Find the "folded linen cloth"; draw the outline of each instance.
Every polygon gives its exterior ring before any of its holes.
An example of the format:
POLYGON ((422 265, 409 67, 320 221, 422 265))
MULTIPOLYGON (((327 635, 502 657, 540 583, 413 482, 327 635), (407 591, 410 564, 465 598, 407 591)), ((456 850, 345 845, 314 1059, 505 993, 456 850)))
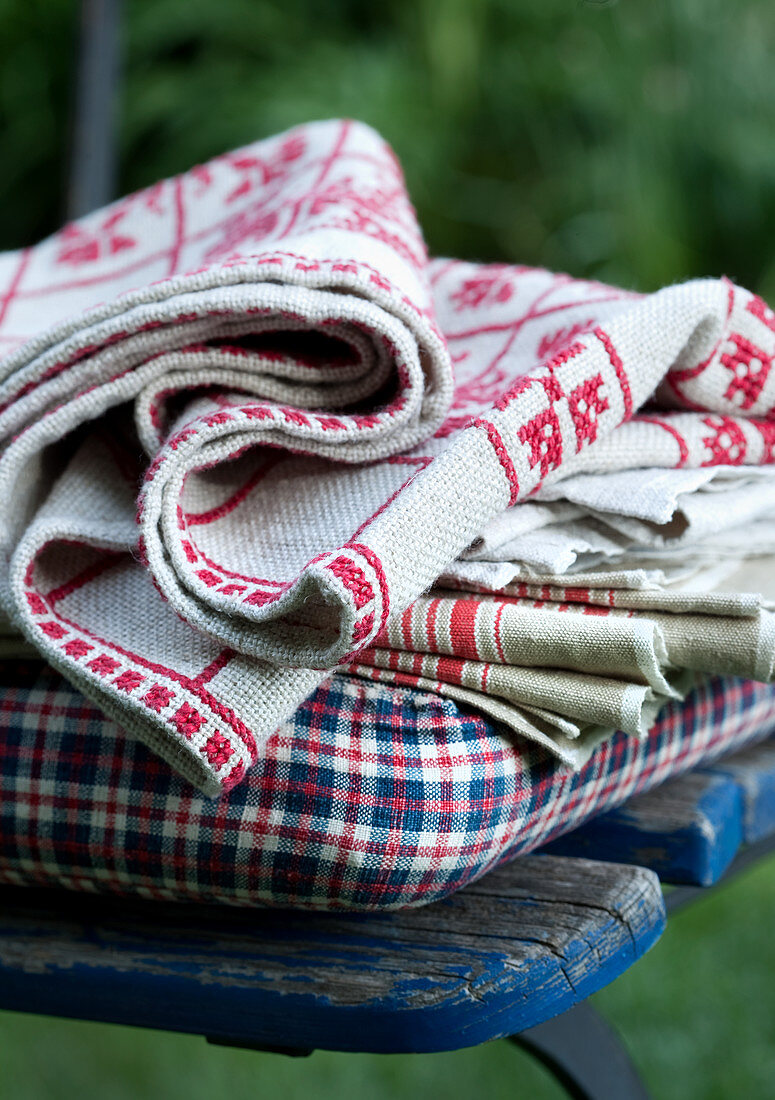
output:
POLYGON ((775 472, 772 467, 717 467, 688 470, 643 469, 571 477, 547 491, 556 498, 511 508, 493 521, 460 557, 470 560, 518 562, 536 572, 573 573, 626 559, 630 569, 634 559, 649 557, 664 567, 723 556, 739 558, 767 552, 775 546, 775 472))
POLYGON ((527 268, 428 260, 394 155, 373 131, 355 122, 314 123, 213 161, 89 216, 32 249, 0 257, 0 340, 9 351, 0 363, 0 564, 3 607, 18 629, 84 693, 211 795, 239 782, 269 735, 336 663, 350 661, 441 574, 500 511, 570 473, 654 465, 761 464, 773 459, 775 315, 757 298, 723 280, 697 281, 646 297, 527 268), (633 416, 661 383, 660 400, 693 410, 633 416))
POLYGON ((576 770, 584 765, 595 748, 616 729, 640 738, 645 737, 662 706, 670 699, 681 698, 694 681, 689 672, 740 675, 769 683, 775 677, 775 615, 762 608, 749 615, 682 614, 603 607, 577 601, 558 602, 496 595, 460 594, 439 589, 414 603, 400 618, 394 618, 372 648, 362 651, 349 670, 365 678, 431 691, 471 705, 504 723, 516 733, 548 748, 564 763, 576 770))

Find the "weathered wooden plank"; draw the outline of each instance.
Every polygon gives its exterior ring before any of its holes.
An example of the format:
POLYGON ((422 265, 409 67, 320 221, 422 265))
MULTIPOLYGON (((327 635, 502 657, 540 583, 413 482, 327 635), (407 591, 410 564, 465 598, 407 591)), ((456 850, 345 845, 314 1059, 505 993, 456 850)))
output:
POLYGON ((0 1007, 198 1033, 255 1044, 381 1052, 451 1050, 523 1030, 565 1010, 614 979, 654 943, 664 927, 664 906, 657 877, 643 868, 530 855, 498 870, 450 898, 421 909, 370 915, 324 914, 149 903, 10 888, 0 891, 0 1007))
POLYGON ((545 851, 569 857, 585 856, 600 860, 637 863, 653 870, 667 883, 708 886, 718 881, 731 863, 743 840, 744 795, 741 783, 729 773, 704 770, 680 776, 647 793, 634 797, 620 807, 594 818, 546 846, 545 851))
POLYGON ((773 834, 775 830, 775 741, 768 740, 720 761, 707 770, 713 773, 733 780, 741 789, 744 804, 743 817, 744 837, 745 843, 753 843, 773 834))
POLYGON ((619 808, 599 816, 545 846, 544 852, 570 857, 584 856, 600 860, 638 863, 655 871, 667 884, 708 886, 722 878, 743 843, 753 843, 775 833, 775 741, 769 739, 706 767, 669 781, 660 787, 632 799, 619 808))

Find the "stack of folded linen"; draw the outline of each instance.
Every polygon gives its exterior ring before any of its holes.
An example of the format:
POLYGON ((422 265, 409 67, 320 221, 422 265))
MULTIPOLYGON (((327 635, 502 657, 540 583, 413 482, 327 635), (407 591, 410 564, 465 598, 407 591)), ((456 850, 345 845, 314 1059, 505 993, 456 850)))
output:
POLYGON ((769 682, 775 673, 775 617, 770 610, 775 592, 775 485, 771 468, 727 465, 685 470, 647 468, 617 473, 579 474, 535 495, 542 502, 518 504, 499 515, 444 574, 435 588, 389 624, 374 646, 359 655, 355 671, 381 680, 435 691, 472 705, 547 748, 575 769, 584 764, 597 744, 617 728, 642 738, 668 698, 682 698, 697 672, 736 675, 769 682))
POLYGON ((33 248, 0 258, 0 596, 7 621, 2 652, 12 652, 20 636, 93 702, 210 796, 232 788, 262 756, 269 736, 333 670, 443 693, 488 713, 576 768, 616 729, 644 737, 662 703, 680 696, 694 671, 773 677, 773 634, 766 563, 772 550, 775 316, 760 299, 724 280, 696 281, 646 296, 525 267, 429 259, 393 153, 369 127, 347 121, 315 123, 225 156, 90 215, 33 248))

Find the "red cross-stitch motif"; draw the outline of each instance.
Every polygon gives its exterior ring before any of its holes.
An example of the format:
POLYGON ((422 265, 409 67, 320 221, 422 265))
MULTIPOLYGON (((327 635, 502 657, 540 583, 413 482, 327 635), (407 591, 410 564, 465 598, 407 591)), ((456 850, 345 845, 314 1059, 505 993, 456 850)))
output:
POLYGON ((519 429, 518 437, 520 442, 529 444, 531 451, 529 460, 531 468, 540 465, 542 481, 549 471, 559 466, 562 460, 562 436, 560 423, 553 408, 548 408, 533 418, 519 429))
POLYGON ((69 656, 77 659, 84 656, 95 648, 81 639, 72 639, 63 645, 63 651, 69 656))
POLYGON ((505 275, 503 269, 498 269, 463 281, 459 290, 451 295, 451 299, 456 303, 455 307, 458 311, 468 308, 477 308, 485 304, 502 303, 509 301, 513 295, 514 287, 513 281, 505 275))
POLYGON ((233 754, 234 750, 226 737, 216 730, 207 741, 201 750, 206 756, 211 765, 217 768, 223 766, 233 754))
POLYGON ((371 586, 362 570, 348 558, 342 556, 335 559, 328 567, 331 572, 341 580, 352 593, 356 608, 360 609, 373 599, 374 594, 371 586))
POLYGON ((174 697, 174 692, 160 684, 155 684, 142 698, 148 707, 158 713, 168 705, 174 697))
POLYGON ((547 396, 550 401, 559 401, 563 396, 563 391, 562 386, 559 381, 553 373, 553 364, 549 364, 546 369, 548 373, 546 373, 539 378, 547 396))
POLYGON ((185 539, 181 541, 181 546, 188 562, 194 565, 198 560, 198 556, 196 551, 190 541, 185 539))
POLYGON ((759 296, 753 295, 746 305, 746 310, 756 317, 773 332, 775 332, 775 313, 759 296))
POLYGON ((592 442, 597 438, 598 426, 598 418, 601 413, 609 408, 608 400, 600 395, 600 388, 604 383, 601 373, 591 378, 586 380, 578 386, 570 393, 568 401, 575 428, 577 440, 577 451, 581 450, 585 442, 592 442))
POLYGON ((28 604, 32 613, 35 614, 43 614, 48 612, 48 606, 44 599, 39 594, 31 592, 25 593, 28 604))
POLYGON ((183 703, 180 708, 176 711, 171 720, 180 734, 190 739, 201 727, 205 720, 196 710, 187 703, 183 703))
POLYGON ((224 780, 222 785, 224 792, 228 792, 242 780, 245 774, 245 767, 244 763, 240 762, 232 768, 228 775, 224 780))
POLYGON ((552 372, 554 363, 549 363, 544 369, 544 373, 534 376, 522 377, 493 403, 494 407, 500 411, 504 410, 510 405, 522 394, 526 392, 535 385, 540 384, 543 388, 549 401, 553 402, 561 399, 563 395, 563 390, 559 381, 552 372))
POLYGON ((734 333, 729 335, 733 348, 722 353, 720 360, 724 367, 731 372, 732 378, 724 396, 730 401, 734 401, 738 394, 742 395, 739 403, 741 408, 750 409, 758 398, 771 370, 772 358, 750 340, 739 334, 734 333))
POLYGON ((54 639, 60 639, 66 635, 67 631, 60 623, 54 621, 50 621, 39 624, 42 631, 48 636, 54 639))
POLYGON ((116 671, 119 667, 119 662, 108 656, 103 654, 90 661, 88 667, 95 672, 102 676, 105 676, 116 671))
POLYGON ((595 326, 595 321, 591 319, 586 321, 576 323, 569 327, 559 329, 553 333, 545 335, 540 340, 536 354, 541 361, 557 354, 575 343, 579 335, 592 331, 595 326))
MULTIPOLYGON (((368 613, 356 624, 353 630, 352 635, 353 644, 356 646, 364 640, 372 632, 374 625, 374 617, 373 613, 368 613)), ((350 660, 348 655, 344 660, 350 660)))
POLYGON ((114 685, 120 689, 129 692, 145 681, 145 676, 133 670, 127 670, 113 681, 114 685))
POLYGON ((703 438, 704 445, 710 451, 711 457, 701 464, 702 466, 723 465, 739 465, 744 462, 746 453, 746 440, 743 431, 735 421, 728 417, 703 417, 703 423, 712 430, 713 434, 703 438))
POLYGON ((250 605, 257 606, 262 606, 278 598, 279 593, 275 591, 269 592, 257 589, 244 598, 244 602, 250 605))
POLYGON ((758 431, 762 437, 763 445, 763 451, 760 460, 760 464, 771 464, 775 463, 775 423, 767 421, 752 420, 751 422, 758 431))

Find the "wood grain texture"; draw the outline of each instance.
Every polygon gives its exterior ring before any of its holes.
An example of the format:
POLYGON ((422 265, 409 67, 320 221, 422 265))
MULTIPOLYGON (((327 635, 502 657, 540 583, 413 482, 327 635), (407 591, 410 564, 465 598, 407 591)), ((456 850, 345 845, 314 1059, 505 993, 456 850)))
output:
POLYGON ((657 877, 640 867, 530 855, 503 867, 450 898, 424 908, 381 915, 337 915, 148 903, 10 888, 0 891, 0 1007, 205 1034, 248 1043, 355 1051, 400 1052, 456 1049, 521 1031, 567 1009, 617 977, 654 943, 664 928, 664 905, 657 877))
POLYGON ((601 860, 638 863, 655 871, 666 884, 708 886, 720 880, 744 843, 753 843, 775 833, 775 741, 767 740, 702 769, 680 776, 647 793, 632 798, 621 807, 593 819, 546 846, 545 851, 568 857, 585 856, 601 860))
POLYGON ((707 771, 731 779, 740 787, 743 798, 743 830, 745 843, 753 843, 771 835, 775 832, 775 741, 767 740, 719 762, 707 771))
POLYGON ((666 882, 707 886, 719 880, 733 859, 743 841, 743 796, 739 785, 727 776, 695 772, 670 781, 651 791, 633 798, 620 807, 594 818, 547 846, 546 851, 567 856, 593 856, 597 859, 637 863, 653 870, 666 882))

